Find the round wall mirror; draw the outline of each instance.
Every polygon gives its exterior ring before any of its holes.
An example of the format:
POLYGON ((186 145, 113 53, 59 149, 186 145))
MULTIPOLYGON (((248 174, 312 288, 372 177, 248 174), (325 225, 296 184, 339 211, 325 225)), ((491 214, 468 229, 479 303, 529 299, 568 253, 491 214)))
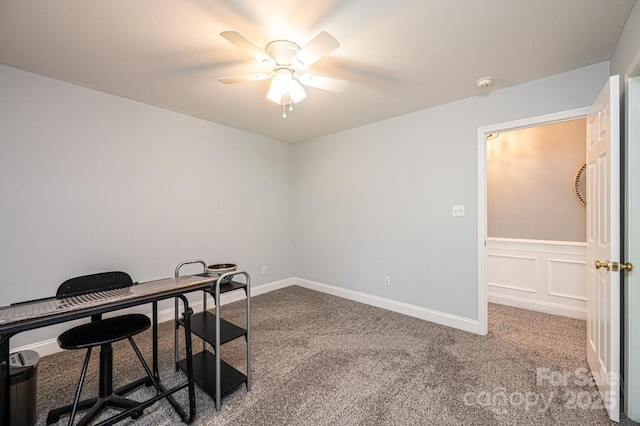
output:
POLYGON ((576 173, 574 177, 573 186, 574 192, 577 198, 582 205, 586 207, 586 179, 584 173, 586 167, 586 163, 583 163, 579 168, 576 173))

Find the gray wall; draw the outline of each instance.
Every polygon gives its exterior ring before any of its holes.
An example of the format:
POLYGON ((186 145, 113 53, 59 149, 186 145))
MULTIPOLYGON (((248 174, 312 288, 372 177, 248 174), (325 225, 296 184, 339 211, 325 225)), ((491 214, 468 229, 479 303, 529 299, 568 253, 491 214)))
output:
POLYGON ((591 105, 609 74, 608 62, 595 65, 521 85, 402 116, 295 145, 296 275, 303 278, 383 297, 472 319, 477 319, 478 157, 477 131, 479 127, 591 105), (451 217, 452 204, 465 204, 466 217, 451 217), (391 276, 392 285, 386 288, 382 282, 385 275, 391 276))
MULTIPOLYGON (((585 161, 586 119, 578 119, 501 133, 498 137, 487 141, 487 237, 586 242, 586 209, 575 196, 573 188, 573 179, 578 169, 585 161)), ((583 182, 587 180, 584 174, 583 182)))
MULTIPOLYGON (((619 74, 624 76, 626 72, 631 72, 628 68, 636 63, 640 57, 640 3, 636 2, 630 14, 620 35, 613 54, 610 60, 611 75, 619 74)), ((620 80, 624 83, 624 77, 620 80)))
MULTIPOLYGON (((294 275, 293 234, 293 147, 288 144, 180 114, 10 68, 0 65, 0 216, 0 268, 2 275, 0 305, 52 295, 60 283, 70 277, 103 270, 121 269, 130 273, 135 280, 142 281, 173 276, 175 266, 184 259, 202 258, 210 262, 235 262, 252 274, 254 284, 288 278, 294 275), (260 275, 260 265, 268 265, 268 275, 260 275)), ((57 336, 54 329, 18 335, 12 342, 13 347, 57 336)))

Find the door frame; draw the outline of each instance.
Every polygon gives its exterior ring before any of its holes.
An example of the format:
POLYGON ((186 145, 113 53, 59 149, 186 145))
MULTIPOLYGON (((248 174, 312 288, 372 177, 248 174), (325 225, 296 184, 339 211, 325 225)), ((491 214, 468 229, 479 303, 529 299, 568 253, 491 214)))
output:
POLYGON ((486 241, 487 237, 487 221, 488 217, 487 210, 487 148, 486 135, 490 133, 496 133, 549 124, 586 117, 590 107, 584 107, 553 113, 480 127, 477 132, 478 154, 478 334, 486 335, 488 331, 488 291, 486 271, 487 257, 486 241))
POLYGON ((640 329, 640 277, 637 269, 640 265, 640 227, 630 219, 640 212, 640 187, 637 183, 640 179, 640 168, 630 166, 640 161, 640 124, 637 117, 631 118, 631 110, 640 108, 640 57, 638 57, 625 73, 624 80, 625 89, 624 94, 624 115, 625 127, 623 131, 624 137, 624 201, 621 207, 625 213, 624 227, 625 231, 623 261, 632 263, 636 268, 632 273, 626 273, 620 278, 623 279, 625 321, 623 338, 624 342, 623 359, 624 363, 623 392, 624 398, 623 411, 631 420, 640 421, 640 329))

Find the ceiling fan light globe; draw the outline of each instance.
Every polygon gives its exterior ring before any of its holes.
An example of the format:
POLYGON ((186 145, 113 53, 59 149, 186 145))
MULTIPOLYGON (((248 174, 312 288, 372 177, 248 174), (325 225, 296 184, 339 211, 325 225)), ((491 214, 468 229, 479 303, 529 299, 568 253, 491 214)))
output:
POLYGON ((289 70, 285 69, 279 69, 276 73, 271 82, 270 89, 277 90, 283 93, 287 91, 292 80, 292 74, 289 70))
POLYGON ((267 99, 271 100, 271 101, 280 105, 284 105, 294 103, 298 103, 305 99, 307 95, 304 89, 298 82, 292 81, 292 84, 284 90, 280 90, 280 88, 272 85, 267 94, 267 99))
POLYGON ((273 78, 266 98, 281 105, 300 102, 307 97, 306 93, 304 89, 297 80, 293 79, 293 72, 289 69, 283 68, 278 70, 273 78))
POLYGON ((272 85, 267 94, 267 99, 271 101, 280 105, 282 105, 283 95, 284 97, 284 92, 280 91, 276 89, 272 85))
POLYGON ((287 69, 281 69, 277 70, 276 74, 271 81, 270 88, 267 94, 267 99, 281 105, 283 104, 283 99, 288 90, 290 83, 292 79, 291 74, 287 69))
POLYGON ((307 95, 304 89, 298 81, 291 79, 288 92, 290 98, 293 103, 298 103, 305 99, 307 95))

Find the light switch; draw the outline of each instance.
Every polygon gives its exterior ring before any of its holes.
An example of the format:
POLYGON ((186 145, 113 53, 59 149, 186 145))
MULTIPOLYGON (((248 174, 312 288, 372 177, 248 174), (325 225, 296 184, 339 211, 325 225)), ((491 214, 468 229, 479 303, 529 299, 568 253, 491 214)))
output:
POLYGON ((453 205, 452 208, 452 216, 457 216, 459 217, 464 216, 464 205, 453 205))

